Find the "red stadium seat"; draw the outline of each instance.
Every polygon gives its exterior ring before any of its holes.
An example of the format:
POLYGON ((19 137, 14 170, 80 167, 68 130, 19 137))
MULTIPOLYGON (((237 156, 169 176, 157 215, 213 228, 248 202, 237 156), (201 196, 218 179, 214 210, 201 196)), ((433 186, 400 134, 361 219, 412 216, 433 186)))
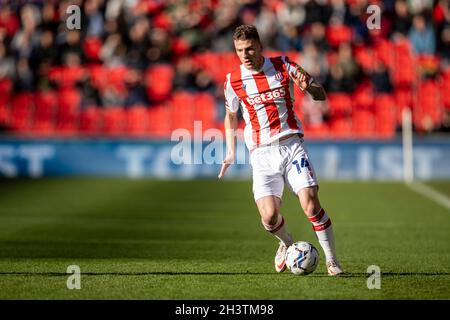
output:
POLYGON ((395 99, 392 95, 386 94, 381 94, 376 96, 375 113, 376 118, 375 125, 377 136, 383 138, 390 138, 394 136, 397 123, 397 107, 395 99))
POLYGON ((10 110, 8 106, 6 104, 0 103, 0 128, 5 128, 9 125, 10 117, 10 110))
POLYGON ((370 73, 375 68, 376 58, 372 49, 368 47, 364 46, 356 46, 353 51, 354 52, 354 56, 356 60, 367 73, 370 73))
POLYGON ((395 86, 400 86, 411 87, 415 81, 417 76, 416 72, 417 68, 415 64, 410 42, 406 40, 404 42, 403 40, 398 42, 394 45, 395 67, 392 71, 393 82, 395 86))
POLYGON ((372 138, 376 136, 375 129, 375 118, 373 112, 366 110, 356 110, 352 116, 352 130, 355 136, 359 138, 372 138))
POLYGON ((25 132, 29 131, 31 124, 31 119, 34 108, 33 101, 33 94, 26 92, 24 93, 19 93, 13 96, 11 101, 10 126, 13 130, 18 131, 25 132))
POLYGON ((203 130, 214 127, 215 126, 214 122, 216 117, 216 112, 215 97, 208 93, 200 93, 195 95, 195 100, 194 121, 202 121, 202 126, 203 130))
POLYGON ((92 61, 98 61, 100 58, 100 53, 102 46, 102 42, 100 38, 90 36, 86 38, 83 42, 83 50, 87 58, 92 61))
POLYGON ((54 91, 38 91, 34 96, 34 102, 36 110, 35 112, 54 112, 57 106, 58 100, 57 93, 54 91))
POLYGON ((424 122, 424 117, 427 121, 431 122, 431 126, 436 127, 441 123, 443 115, 443 108, 442 101, 440 95, 440 91, 435 81, 431 80, 428 80, 421 83, 418 88, 417 93, 416 99, 414 100, 415 104, 413 110, 413 120, 417 128, 420 129, 429 130, 424 126, 428 126, 424 122))
POLYGON ((107 77, 107 83, 105 84, 113 86, 118 92, 122 93, 126 92, 126 89, 124 79, 125 79, 128 72, 127 68, 123 66, 119 66, 121 67, 116 67, 107 69, 105 70, 107 77))
POLYGON ((9 97, 12 91, 12 85, 13 85, 11 80, 7 78, 3 78, 1 79, 0 80, 0 97, 9 97))
POLYGON ((352 121, 350 117, 340 117, 338 118, 332 119, 330 123, 330 129, 329 134, 330 138, 351 138, 352 136, 352 121))
POLYGON ((352 29, 349 27, 343 24, 339 25, 331 25, 327 27, 326 32, 326 38, 331 47, 337 48, 341 43, 346 42, 350 42, 352 39, 352 29))
POLYGON ((125 131, 126 121, 126 112, 124 108, 117 106, 109 107, 103 111, 103 122, 102 133, 106 135, 113 136, 118 136, 123 135, 125 131))
POLYGON ((99 107, 95 106, 90 106, 80 112, 79 123, 79 129, 80 133, 87 135, 96 135, 101 132, 102 122, 103 120, 102 111, 99 107))
POLYGON ((328 95, 328 100, 329 106, 332 116, 345 116, 351 114, 353 105, 352 100, 350 95, 343 93, 331 93, 329 94, 328 95))
POLYGON ((172 98, 171 105, 171 117, 172 121, 173 129, 183 128, 193 132, 194 127, 195 113, 195 94, 183 91, 175 93, 172 98))
POLYGON ((56 67, 52 67, 49 72, 49 78, 57 83, 58 83, 59 87, 64 88, 71 88, 75 86, 77 82, 84 78, 86 74, 86 70, 82 66, 72 67, 62 67, 58 66, 56 67))
POLYGON ((136 136, 143 136, 148 135, 149 129, 149 122, 148 111, 147 107, 143 106, 136 106, 127 110, 127 114, 126 129, 125 131, 127 135, 136 136))
POLYGON ((149 126, 149 134, 157 138, 170 138, 172 131, 172 126, 171 109, 170 105, 157 105, 159 106, 152 107, 148 110, 149 126))
POLYGON ((58 114, 71 114, 76 113, 80 106, 81 100, 81 95, 79 91, 75 89, 63 89, 58 92, 58 114))
POLYGON ((172 84, 174 75, 174 71, 171 65, 167 64, 158 64, 150 66, 146 71, 145 77, 147 92, 148 97, 155 102, 162 102, 166 100, 170 97, 172 89, 172 84))
POLYGON ((358 86, 352 95, 353 107, 354 110, 364 109, 371 110, 373 107, 374 101, 374 97, 373 88, 370 82, 364 82, 358 86))
POLYGON ((75 113, 71 114, 58 114, 56 118, 56 131, 57 131, 59 135, 74 135, 77 133, 78 129, 78 113, 75 113))
POLYGON ((93 86, 101 91, 107 86, 108 78, 108 71, 103 65, 99 64, 92 64, 87 67, 90 76, 91 82, 93 86))
POLYGON ((386 39, 379 39, 381 40, 377 41, 374 47, 375 58, 380 60, 387 66, 389 70, 393 70, 396 66, 395 61, 395 55, 393 54, 394 50, 394 44, 390 41, 386 39))
POLYGON ((328 126, 324 123, 319 125, 309 126, 305 125, 303 129, 304 131, 305 137, 308 139, 319 139, 330 138, 330 132, 328 126))
POLYGON ((442 102, 445 108, 450 109, 450 68, 443 72, 440 86, 441 92, 442 102))

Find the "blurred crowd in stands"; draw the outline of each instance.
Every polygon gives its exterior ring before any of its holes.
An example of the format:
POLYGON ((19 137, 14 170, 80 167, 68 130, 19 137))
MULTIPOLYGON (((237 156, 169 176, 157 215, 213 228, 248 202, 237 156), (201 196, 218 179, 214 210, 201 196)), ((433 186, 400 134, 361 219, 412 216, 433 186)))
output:
POLYGON ((220 127, 224 111, 223 98, 223 83, 226 73, 240 65, 233 51, 232 33, 237 25, 252 24, 257 27, 267 55, 288 55, 312 74, 326 89, 330 98, 326 103, 313 102, 307 97, 296 91, 296 108, 308 132, 319 137, 392 137, 398 129, 403 108, 412 109, 415 129, 419 132, 450 131, 450 13, 448 0, 214 0, 126 0, 12 1, 0 0, 0 127, 7 131, 49 134, 106 133, 126 134, 130 132, 170 137, 170 130, 184 123, 188 126, 191 120, 202 119, 207 127, 220 127), (78 5, 81 13, 81 29, 69 30, 67 26, 67 7, 78 5), (367 20, 373 14, 366 11, 368 5, 377 5, 381 10, 380 28, 368 29, 367 20))

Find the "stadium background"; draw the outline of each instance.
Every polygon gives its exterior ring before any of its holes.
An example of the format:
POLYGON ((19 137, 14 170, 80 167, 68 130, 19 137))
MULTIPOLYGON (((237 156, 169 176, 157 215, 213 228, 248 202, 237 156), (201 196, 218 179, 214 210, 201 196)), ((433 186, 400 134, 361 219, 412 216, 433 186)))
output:
MULTIPOLYGON (((123 1, 88 0, 84 1, 0 1, 0 177, 61 177, 57 179, 20 180, 0 179, 2 205, 0 235, 0 278, 6 289, 1 298, 289 298, 449 298, 449 239, 450 113, 450 14, 448 1, 416 0, 398 1, 337 0, 123 1), (344 264, 350 272, 344 291, 338 281, 324 279, 324 269, 306 280, 272 276, 271 263, 273 241, 261 229, 251 197, 250 166, 235 164, 228 174, 229 182, 215 182, 220 164, 176 165, 171 159, 171 134, 180 127, 191 133, 193 153, 201 158, 209 142, 193 129, 201 121, 201 133, 213 128, 223 131, 223 80, 239 63, 233 51, 232 32, 241 23, 257 25, 267 56, 286 55, 309 71, 327 90, 328 102, 313 102, 296 89, 295 109, 303 123, 307 142, 319 177, 323 179, 322 198, 333 216, 344 264), (403 184, 401 117, 403 109, 411 109, 414 134, 414 174, 421 180, 447 197, 442 206, 403 184), (65 286, 65 267, 77 263, 89 276, 84 280, 90 290, 70 291, 65 286), (364 283, 367 265, 379 263, 388 280, 387 291, 368 290, 364 283), (368 30, 366 7, 374 3, 382 9, 381 29, 368 30), (81 8, 81 29, 68 30, 66 8, 72 4, 81 8), (427 266, 413 264, 422 255, 433 262, 427 266), (419 239, 423 243, 420 249, 409 243, 419 239), (126 293, 119 290, 120 285, 135 289, 126 293), (393 246, 399 256, 394 257, 387 244, 393 246), (299 286, 285 291, 294 281, 299 286), (150 281, 139 282, 137 274, 150 281), (175 285, 184 280, 184 289, 175 285)), ((305 221, 297 225, 299 206, 289 197, 284 205, 293 232, 318 245, 305 221)))

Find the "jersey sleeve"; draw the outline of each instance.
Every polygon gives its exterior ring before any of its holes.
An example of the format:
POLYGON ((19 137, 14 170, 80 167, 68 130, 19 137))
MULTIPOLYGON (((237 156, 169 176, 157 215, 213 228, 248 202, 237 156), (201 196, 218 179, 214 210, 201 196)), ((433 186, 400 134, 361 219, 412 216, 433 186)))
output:
POLYGON ((225 83, 224 84, 225 107, 232 112, 237 112, 239 108, 239 99, 231 85, 230 80, 230 74, 227 74, 225 83))

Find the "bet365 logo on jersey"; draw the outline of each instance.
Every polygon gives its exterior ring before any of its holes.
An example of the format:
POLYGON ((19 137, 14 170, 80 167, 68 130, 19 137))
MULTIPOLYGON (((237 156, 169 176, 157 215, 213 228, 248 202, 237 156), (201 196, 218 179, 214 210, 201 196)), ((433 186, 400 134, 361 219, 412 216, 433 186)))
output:
POLYGON ((253 98, 251 98, 247 97, 246 99, 249 104, 252 105, 264 103, 275 99, 284 97, 286 93, 285 87, 281 87, 272 91, 267 92, 257 95, 253 98))

